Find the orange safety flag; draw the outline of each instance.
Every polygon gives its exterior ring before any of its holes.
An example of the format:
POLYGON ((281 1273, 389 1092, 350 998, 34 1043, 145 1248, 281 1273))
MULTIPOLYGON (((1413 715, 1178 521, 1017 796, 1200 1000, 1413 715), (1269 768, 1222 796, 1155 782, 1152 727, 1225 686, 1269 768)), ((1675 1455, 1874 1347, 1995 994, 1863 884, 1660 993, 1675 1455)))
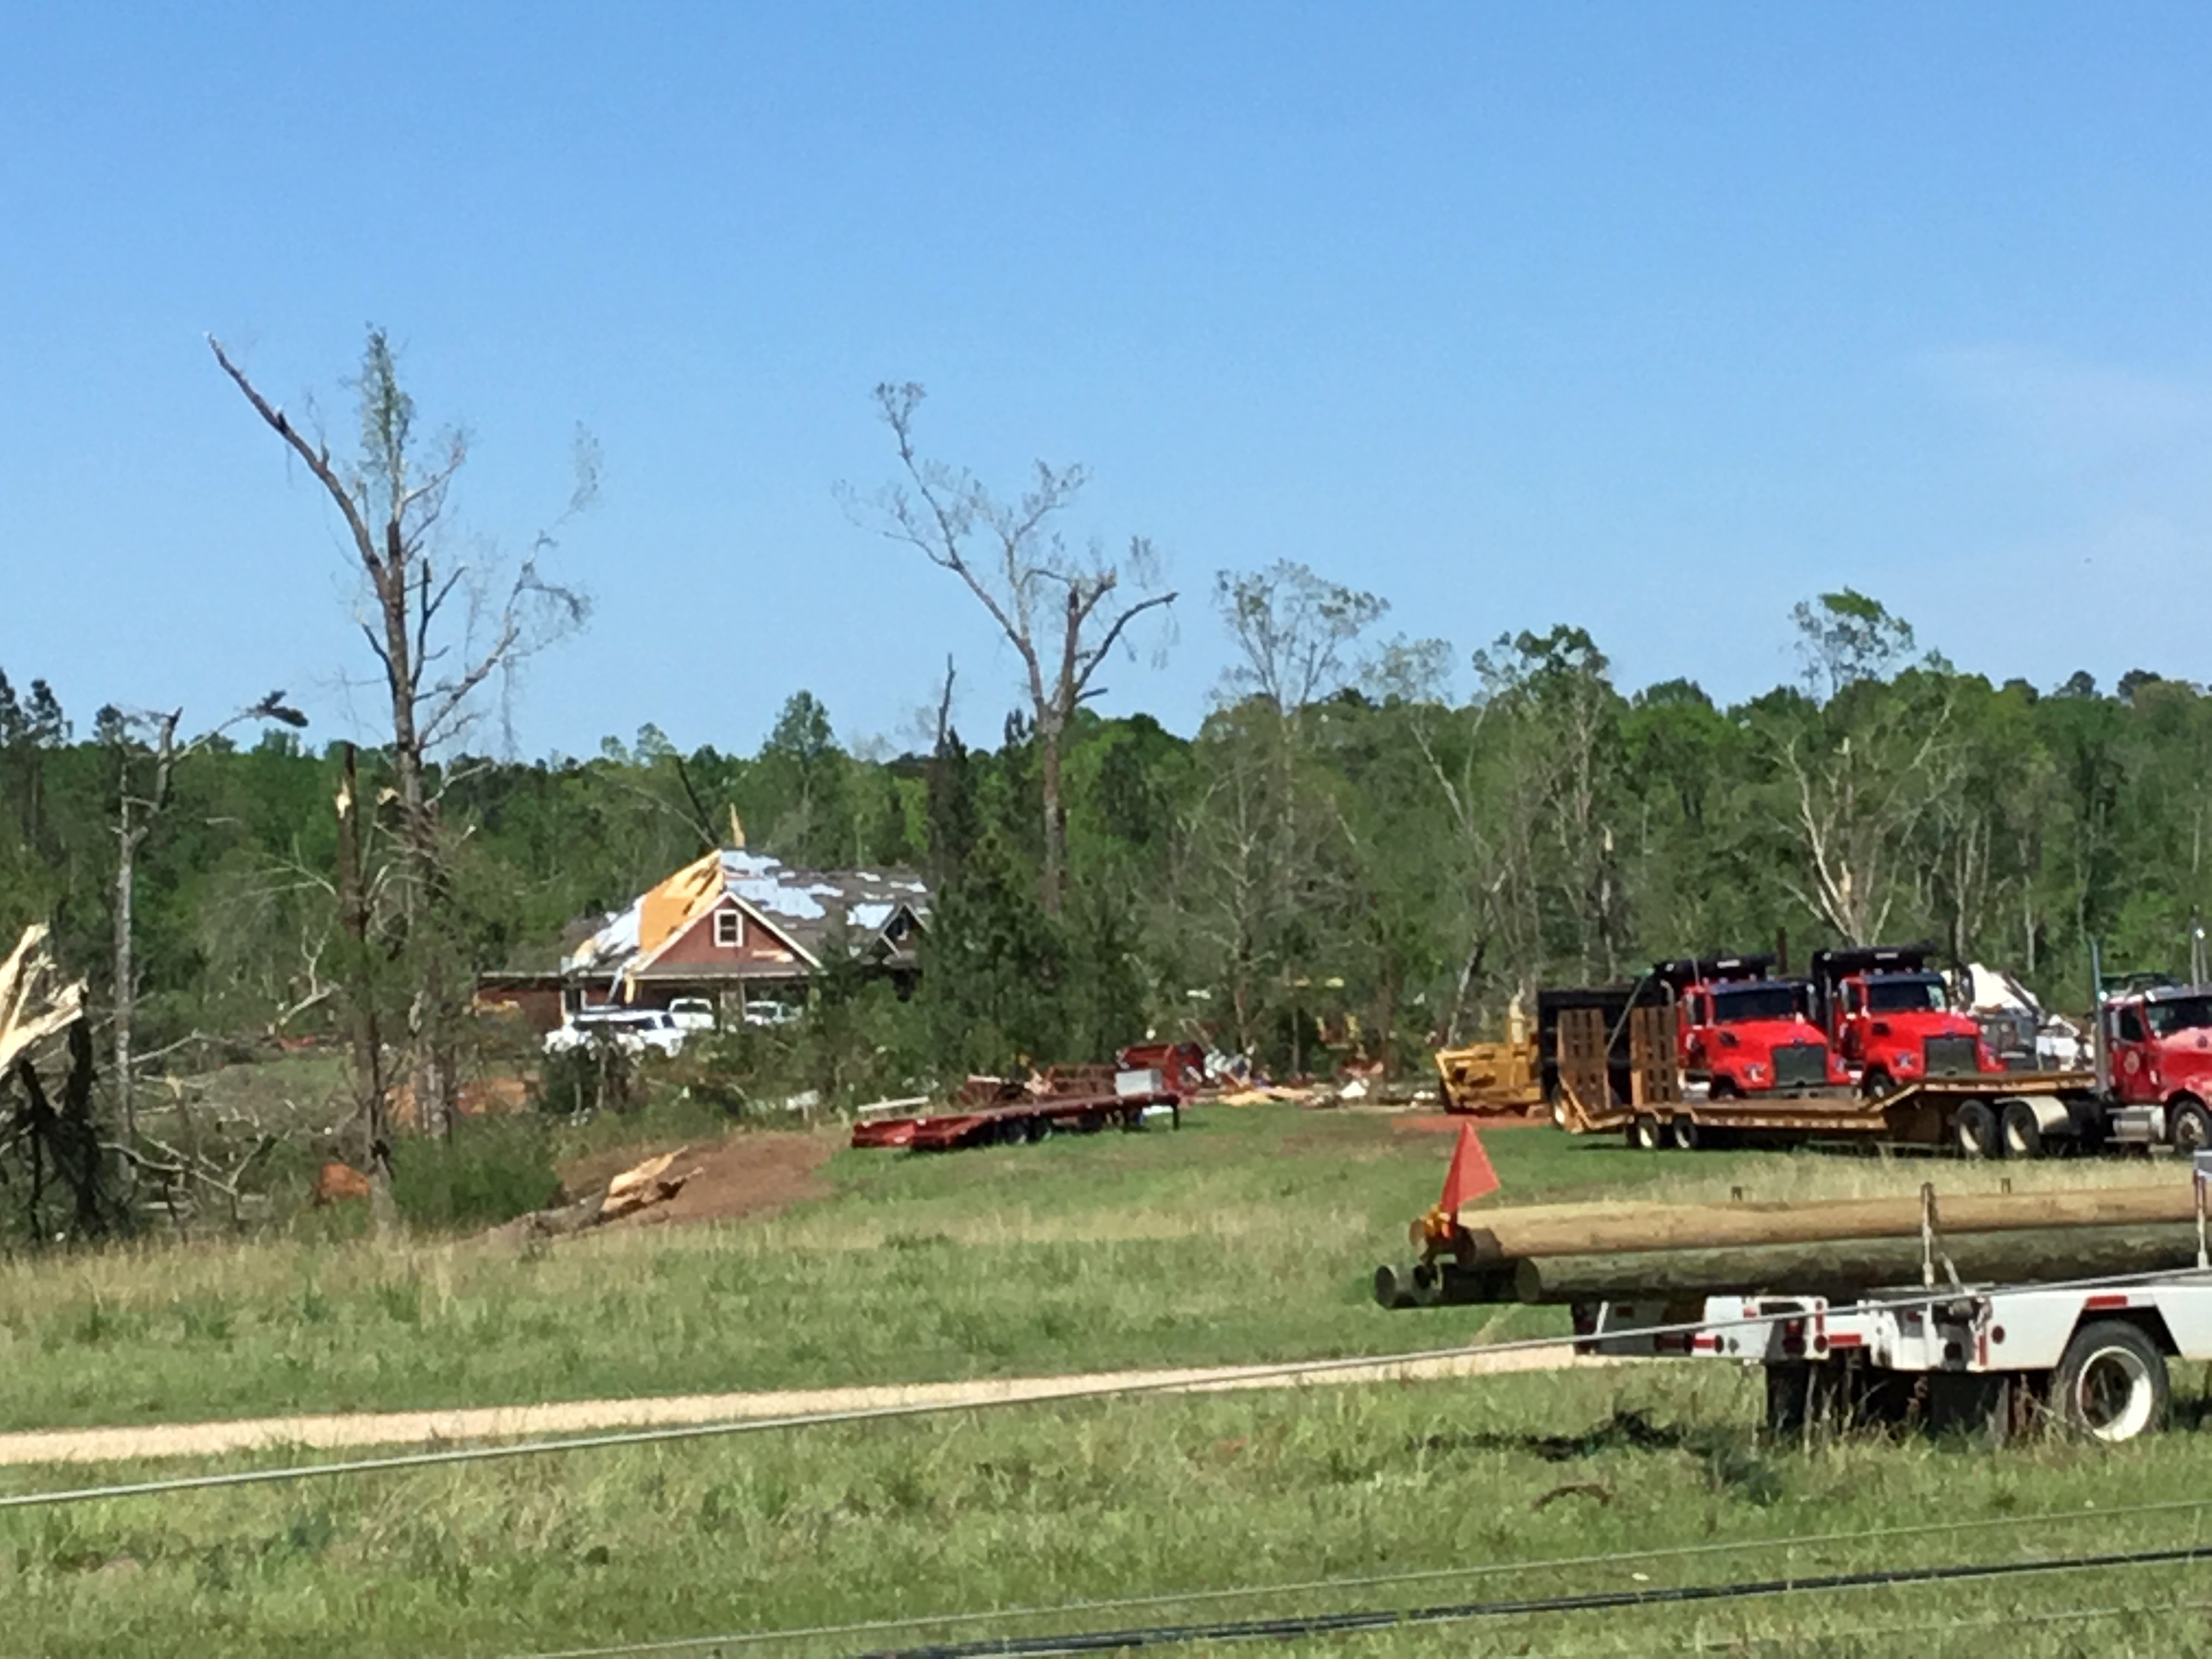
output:
POLYGON ((1455 1218, 1461 1206, 1498 1189, 1501 1185, 1473 1124, 1463 1124, 1443 1185, 1438 1207, 1444 1218, 1455 1218))

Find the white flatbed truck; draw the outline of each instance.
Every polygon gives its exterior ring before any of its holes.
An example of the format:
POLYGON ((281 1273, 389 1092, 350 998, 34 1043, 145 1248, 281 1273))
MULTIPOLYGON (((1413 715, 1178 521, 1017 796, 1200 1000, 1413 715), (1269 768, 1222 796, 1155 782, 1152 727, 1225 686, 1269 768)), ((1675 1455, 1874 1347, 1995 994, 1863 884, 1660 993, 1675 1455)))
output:
POLYGON ((1606 1302, 1574 1310, 1577 1351, 1610 1356, 1724 1358, 1765 1369, 1767 1428, 1778 1435, 1802 1434, 1818 1425, 1915 1422, 1936 1430, 1959 1429, 1998 1439, 2051 1418, 2069 1431, 2104 1443, 2121 1443, 2164 1425, 2170 1401, 2169 1359, 2212 1360, 2212 1270, 2104 1285, 1917 1287, 1872 1291, 1850 1301, 1778 1294, 1715 1296, 1686 1306, 1662 1301, 1606 1302))

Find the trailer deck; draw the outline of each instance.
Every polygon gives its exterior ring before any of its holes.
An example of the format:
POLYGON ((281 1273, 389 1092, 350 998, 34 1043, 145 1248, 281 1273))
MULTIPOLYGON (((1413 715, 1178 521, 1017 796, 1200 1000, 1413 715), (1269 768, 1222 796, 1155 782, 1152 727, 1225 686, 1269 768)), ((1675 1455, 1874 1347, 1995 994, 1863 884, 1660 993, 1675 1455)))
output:
POLYGON ((1141 1128, 1147 1109, 1167 1109, 1179 1128, 1182 1097, 1174 1091, 1161 1089, 1023 1098, 993 1105, 882 1119, 855 1124, 850 1144, 856 1148, 904 1148, 919 1151, 950 1150, 978 1146, 1031 1143, 1057 1133, 1095 1133, 1109 1127, 1141 1128))

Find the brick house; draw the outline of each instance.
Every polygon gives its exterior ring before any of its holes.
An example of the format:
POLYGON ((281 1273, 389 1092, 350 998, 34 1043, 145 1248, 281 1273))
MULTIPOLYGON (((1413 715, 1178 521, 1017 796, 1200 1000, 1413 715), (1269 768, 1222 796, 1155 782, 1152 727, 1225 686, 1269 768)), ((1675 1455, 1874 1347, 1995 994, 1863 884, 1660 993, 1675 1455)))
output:
POLYGON ((678 998, 705 998, 732 1015, 750 1001, 796 1000, 811 980, 840 953, 907 987, 918 974, 918 946, 930 913, 927 885, 913 872, 895 870, 809 871, 793 868, 766 854, 740 848, 718 850, 681 869, 597 927, 563 957, 559 973, 566 1010, 611 1005, 664 1008, 678 998))

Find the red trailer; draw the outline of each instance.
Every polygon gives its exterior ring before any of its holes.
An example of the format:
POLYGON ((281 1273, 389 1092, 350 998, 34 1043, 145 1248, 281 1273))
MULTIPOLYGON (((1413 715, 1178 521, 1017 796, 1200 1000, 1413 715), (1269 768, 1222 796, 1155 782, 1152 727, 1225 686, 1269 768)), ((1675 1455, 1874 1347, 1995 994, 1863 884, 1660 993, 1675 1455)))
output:
MULTIPOLYGON (((1148 1111, 1166 1109, 1175 1127, 1179 1127, 1182 1096, 1171 1089, 1118 1085, 1111 1077, 1103 1092, 1094 1083, 1074 1092, 1055 1092, 989 1105, 863 1121, 855 1125, 851 1141, 853 1146, 945 1150, 970 1146, 1035 1142, 1057 1133, 1094 1133, 1109 1127, 1142 1128, 1148 1111)), ((1155 1073, 1121 1073, 1121 1079, 1156 1083, 1155 1073)))

